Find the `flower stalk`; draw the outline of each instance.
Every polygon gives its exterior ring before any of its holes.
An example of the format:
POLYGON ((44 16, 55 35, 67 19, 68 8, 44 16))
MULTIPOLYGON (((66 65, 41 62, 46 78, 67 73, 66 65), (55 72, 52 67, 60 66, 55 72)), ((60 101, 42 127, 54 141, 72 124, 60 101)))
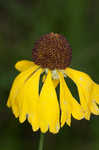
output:
POLYGON ((40 133, 40 137, 38 150, 43 150, 44 144, 44 134, 40 133))

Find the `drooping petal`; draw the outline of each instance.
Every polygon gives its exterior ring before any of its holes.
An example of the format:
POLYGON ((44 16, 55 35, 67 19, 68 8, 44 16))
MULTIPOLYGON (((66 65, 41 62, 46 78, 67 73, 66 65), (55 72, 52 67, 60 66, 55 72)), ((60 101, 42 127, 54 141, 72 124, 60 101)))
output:
POLYGON ((78 88, 80 99, 80 101, 85 113, 85 118, 89 120, 90 118, 90 114, 91 112, 95 114, 96 114, 96 111, 98 115, 99 112, 95 104, 93 103, 92 96, 97 95, 93 93, 95 93, 95 88, 97 92, 97 90, 96 85, 87 74, 70 68, 67 68, 65 71, 66 74, 74 81, 78 88))
POLYGON ((38 114, 38 110, 39 96, 39 84, 40 74, 42 73, 42 69, 40 69, 32 75, 24 84, 23 88, 20 91, 16 98, 17 103, 18 101, 20 111, 19 118, 20 122, 24 122, 26 118, 27 115, 28 119, 28 120, 32 126, 33 130, 35 131, 39 129, 39 122, 38 118, 39 118, 38 114))
POLYGON ((72 114, 75 119, 80 120, 84 118, 85 116, 85 115, 81 106, 73 97, 72 102, 72 114))
POLYGON ((79 86, 77 87, 79 92, 80 102, 82 106, 84 111, 85 117, 87 120, 90 120, 90 114, 91 116, 90 110, 88 105, 88 101, 87 103, 86 98, 83 90, 81 86, 79 86))
POLYGON ((99 109, 95 101, 92 101, 89 105, 91 112, 96 115, 99 115, 99 109))
POLYGON ((26 60, 20 60, 22 61, 18 61, 15 65, 15 67, 18 71, 22 72, 34 66, 35 65, 34 62, 26 60))
POLYGON ((20 91, 24 84, 24 83, 30 76, 30 75, 39 67, 35 66, 31 68, 30 68, 27 70, 19 74, 15 79, 12 85, 12 86, 9 96, 7 103, 7 106, 10 107, 13 105, 11 104, 15 102, 16 104, 15 100, 16 96, 17 96, 19 91, 20 91))
POLYGON ((98 104, 99 106, 99 85, 94 83, 93 89, 91 95, 92 104, 90 105, 91 109, 91 112, 96 115, 99 115, 99 109, 97 105, 98 104), (97 103, 97 104, 96 105, 96 103, 97 103))
POLYGON ((12 107, 13 112, 16 118, 17 117, 21 114, 20 113, 21 109, 20 106, 22 102, 22 98, 20 102, 20 98, 18 99, 16 99, 17 95, 19 95, 19 93, 24 86, 24 83, 30 78, 33 73, 37 68, 36 66, 35 66, 31 68, 26 71, 23 72, 18 75, 14 81, 14 82, 11 89, 7 104, 8 107, 12 107))
POLYGON ((71 123, 71 111, 72 111, 70 99, 70 98, 72 98, 67 95, 70 94, 65 83, 63 76, 60 72, 59 74, 60 76, 60 100, 61 114, 61 128, 65 123, 66 122, 70 127, 71 123))
POLYGON ((99 103, 99 84, 94 84, 93 91, 91 95, 91 99, 97 103, 98 105, 99 103))
POLYGON ((39 110, 40 124, 40 128, 43 133, 45 133, 48 129, 49 127, 50 132, 55 133, 57 133, 58 132, 60 127, 59 126, 59 106, 56 93, 55 88, 52 81, 51 73, 52 72, 48 71, 48 74, 45 81, 40 94, 39 106, 39 110))
POLYGON ((61 117, 61 126, 63 126, 65 122, 70 126, 71 122, 71 114, 72 114, 74 118, 79 120, 83 118, 84 116, 84 114, 80 105, 74 98, 71 93, 67 86, 67 84, 65 82, 64 77, 62 73, 58 73, 60 74, 60 100, 61 114, 62 114, 61 117))

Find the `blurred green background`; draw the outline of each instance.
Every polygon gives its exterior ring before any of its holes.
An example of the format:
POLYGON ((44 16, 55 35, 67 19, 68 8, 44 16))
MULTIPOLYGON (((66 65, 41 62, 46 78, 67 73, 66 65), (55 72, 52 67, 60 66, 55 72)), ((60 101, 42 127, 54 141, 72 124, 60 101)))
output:
MULTIPOLYGON (((6 104, 10 89, 13 80, 18 73, 14 68, 14 65, 18 60, 27 59, 31 60, 32 55, 32 50, 34 42, 43 34, 53 32, 63 34, 67 38, 71 45, 73 50, 73 55, 72 62, 71 66, 76 69, 81 70, 89 74, 95 82, 99 83, 99 24, 99 0, 28 0, 0 0, 0 150, 23 150, 21 149, 37 150, 38 143, 39 139, 39 132, 33 133, 31 127, 27 121, 21 125, 18 120, 14 118, 11 110, 6 107, 6 104)), ((79 121, 72 119, 72 125, 70 129, 66 124, 60 131, 59 134, 55 135, 48 133, 46 135, 44 146, 44 150, 69 150, 99 150, 99 116, 92 116, 90 121, 83 120, 79 121)))

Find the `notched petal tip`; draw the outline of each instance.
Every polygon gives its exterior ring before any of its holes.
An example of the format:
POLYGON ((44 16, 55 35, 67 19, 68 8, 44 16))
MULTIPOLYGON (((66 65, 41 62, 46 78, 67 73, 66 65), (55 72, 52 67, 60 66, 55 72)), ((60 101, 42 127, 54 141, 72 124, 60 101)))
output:
POLYGON ((42 133, 46 133, 48 131, 49 127, 48 123, 45 121, 40 121, 40 130, 42 133))
POLYGON ((62 111, 61 116, 61 129, 65 124, 66 123, 70 128, 71 124, 71 111, 65 112, 67 111, 62 111))
POLYGON ((74 99, 72 102, 72 114, 75 119, 80 120, 84 118, 85 117, 83 109, 79 103, 74 99))
POLYGON ((26 115, 24 114, 20 114, 19 117, 19 122, 22 123, 26 120, 26 115))
POLYGON ((12 111, 16 118, 20 117, 19 116, 19 110, 17 106, 15 105, 12 106, 12 111))
POLYGON ((32 126, 32 128, 33 132, 37 132, 39 129, 40 128, 36 127, 32 126))
POLYGON ((29 113, 27 119, 30 124, 31 124, 33 132, 34 131, 35 132, 39 130, 39 124, 38 119, 36 115, 36 114, 33 113, 32 115, 30 114, 29 113))

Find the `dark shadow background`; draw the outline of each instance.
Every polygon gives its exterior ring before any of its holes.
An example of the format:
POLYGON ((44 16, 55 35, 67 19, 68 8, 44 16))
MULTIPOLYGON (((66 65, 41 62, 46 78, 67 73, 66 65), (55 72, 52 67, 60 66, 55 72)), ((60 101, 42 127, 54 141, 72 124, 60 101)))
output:
MULTIPOLYGON (((14 65, 18 60, 27 59, 31 60, 32 55, 32 51, 33 45, 35 40, 39 39, 40 36, 46 33, 55 32, 62 34, 66 36, 72 47, 73 51, 73 55, 72 62, 71 66, 76 69, 81 70, 89 74, 95 82, 99 83, 99 0, 28 0, 0 0, 0 150, 23 150, 21 149, 37 150, 38 143, 39 139, 39 132, 36 133, 32 132, 31 126, 29 125, 27 121, 23 124, 20 124, 18 120, 14 118, 11 110, 6 107, 6 103, 12 82, 18 72, 14 69, 14 65)), ((55 135, 48 133, 46 135, 44 147, 45 150, 80 150, 99 150, 99 116, 93 116, 89 122, 85 120, 79 121, 72 119, 72 124, 70 129, 66 124, 60 131, 59 134, 55 135)))

